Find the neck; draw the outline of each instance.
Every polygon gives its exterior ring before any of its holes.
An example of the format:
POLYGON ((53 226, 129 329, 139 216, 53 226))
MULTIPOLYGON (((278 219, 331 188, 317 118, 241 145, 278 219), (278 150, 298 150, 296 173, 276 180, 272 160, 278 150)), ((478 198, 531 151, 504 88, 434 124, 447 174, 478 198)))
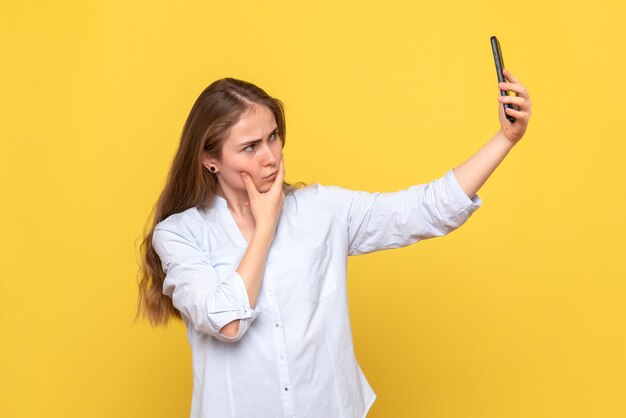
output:
POLYGON ((247 194, 245 190, 241 192, 234 190, 224 190, 220 187, 217 194, 226 200, 227 206, 230 211, 235 217, 242 218, 246 218, 252 216, 252 213, 249 206, 245 206, 245 203, 249 201, 247 194))

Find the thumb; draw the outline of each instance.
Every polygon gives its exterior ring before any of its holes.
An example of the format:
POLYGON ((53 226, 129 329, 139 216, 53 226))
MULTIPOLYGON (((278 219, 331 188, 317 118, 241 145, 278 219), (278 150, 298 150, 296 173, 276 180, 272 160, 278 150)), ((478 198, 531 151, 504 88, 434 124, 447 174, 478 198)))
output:
POLYGON ((245 187, 249 198, 251 199, 253 197, 259 194, 258 190, 257 190, 255 185, 250 176, 245 172, 241 172, 240 174, 242 178, 245 187))

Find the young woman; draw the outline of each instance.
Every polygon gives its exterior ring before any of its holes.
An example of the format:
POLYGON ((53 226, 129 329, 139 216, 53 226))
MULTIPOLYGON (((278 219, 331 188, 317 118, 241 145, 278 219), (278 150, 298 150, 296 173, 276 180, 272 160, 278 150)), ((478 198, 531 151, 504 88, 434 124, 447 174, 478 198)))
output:
POLYGON ((155 207, 155 213, 144 240, 138 315, 143 312, 153 324, 166 324, 171 317, 183 319, 194 359, 191 417, 364 417, 376 398, 357 362, 353 349, 346 290, 347 256, 410 245, 420 240, 444 235, 461 226, 482 203, 476 192, 524 134, 531 114, 531 102, 526 90, 512 74, 504 70, 509 83, 501 83, 497 88, 515 92, 517 96, 499 97, 500 102, 516 105, 519 110, 507 109, 507 113, 517 119, 513 124, 506 119, 501 103, 498 107, 501 128, 492 139, 466 162, 433 181, 393 193, 369 193, 316 184, 308 187, 296 187, 284 182, 285 164, 282 152, 287 137, 282 103, 250 83, 229 78, 213 82, 197 99, 184 126, 181 140, 165 187, 155 207))

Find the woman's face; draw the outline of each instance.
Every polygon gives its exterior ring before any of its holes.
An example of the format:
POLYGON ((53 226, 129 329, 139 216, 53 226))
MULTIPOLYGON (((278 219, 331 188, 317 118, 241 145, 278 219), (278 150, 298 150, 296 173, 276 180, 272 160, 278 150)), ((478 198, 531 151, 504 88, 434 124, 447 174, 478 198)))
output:
POLYGON ((248 196, 240 173, 245 172, 250 175, 259 192, 264 192, 268 191, 276 176, 282 154, 282 139, 278 136, 276 120, 270 109, 262 105, 253 104, 230 130, 229 135, 223 145, 221 160, 208 156, 203 159, 203 165, 208 169, 212 164, 217 170, 216 174, 222 193, 234 195, 248 196))

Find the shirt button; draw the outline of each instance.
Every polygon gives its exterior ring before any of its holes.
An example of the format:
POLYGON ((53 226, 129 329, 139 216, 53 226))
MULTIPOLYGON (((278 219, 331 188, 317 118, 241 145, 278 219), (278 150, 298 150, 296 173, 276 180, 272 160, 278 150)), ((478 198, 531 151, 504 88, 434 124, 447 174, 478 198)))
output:
POLYGON ((276 328, 279 328, 280 327, 280 323, 278 322, 276 322, 275 325, 276 328))
POLYGON ((286 385, 284 388, 285 391, 288 391, 288 387, 286 385))
POLYGON ((282 355, 280 355, 280 359, 284 359, 284 356, 282 355))

